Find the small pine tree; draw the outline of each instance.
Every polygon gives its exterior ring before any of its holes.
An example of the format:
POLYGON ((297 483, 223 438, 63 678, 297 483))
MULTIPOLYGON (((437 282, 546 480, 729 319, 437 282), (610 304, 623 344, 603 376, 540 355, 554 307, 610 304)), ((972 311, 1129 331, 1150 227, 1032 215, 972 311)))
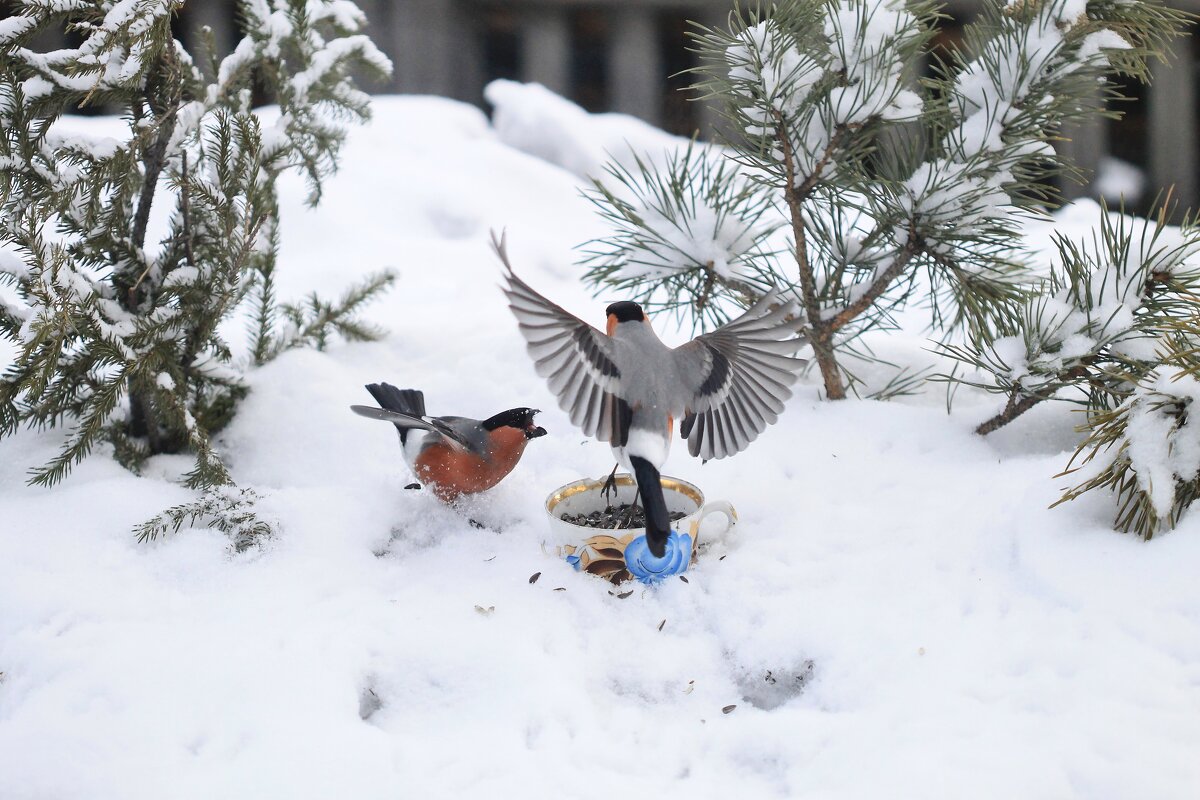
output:
POLYGON ((693 313, 698 326, 725 319, 735 306, 751 303, 771 284, 788 288, 798 297, 828 399, 843 398, 853 380, 840 357, 866 331, 892 326, 893 312, 914 297, 923 279, 935 329, 989 339, 1015 315, 1031 278, 1016 248, 1023 210, 1052 199, 1048 179, 1071 168, 1058 160, 1050 143, 1063 125, 1106 111, 1096 100, 1097 86, 1111 99, 1118 91, 1103 78, 1110 71, 1144 78, 1149 56, 1160 54, 1166 38, 1176 35, 1186 15, 1139 0, 1021 0, 1002 7, 986 5, 980 19, 966 27, 966 47, 943 53, 932 44, 938 18, 933 3, 864 0, 785 0, 767 7, 731 13, 728 30, 701 29, 695 39, 704 96, 722 108, 733 130, 726 150, 694 150, 659 167, 643 160, 634 171, 613 166, 590 195, 616 227, 613 235, 589 244, 588 278, 594 287, 617 285, 647 303, 693 313), (769 245, 780 222, 788 237, 785 246, 769 245))
MULTIPOLYGON (((358 308, 393 280, 390 274, 375 275, 336 304, 312 298, 304 305, 279 307, 274 291, 279 215, 275 178, 293 167, 307 174, 311 203, 319 199, 322 179, 333 171, 347 122, 368 116, 368 97, 353 86, 352 70, 387 73, 391 64, 359 31, 366 19, 346 0, 244 0, 239 11, 245 34, 232 53, 217 61, 210 32, 197 58, 172 36, 171 24, 180 0, 99 0, 58 3, 17 0, 13 15, 0 21, 0 282, 13 288, 20 302, 0 302, 0 333, 16 347, 16 357, 0 377, 0 437, 22 426, 72 426, 72 434, 57 457, 32 472, 31 483, 54 485, 102 440, 112 441, 118 458, 133 469, 147 456, 190 449, 197 457, 187 485, 212 490, 233 482, 211 442, 246 391, 242 370, 218 328, 235 310, 254 303, 253 362, 260 363, 292 345, 321 345, 333 332, 359 340, 379 335, 354 317, 358 308), (72 108, 93 105, 120 111, 128 133, 116 141, 68 133, 64 115, 72 108), (250 109, 253 90, 264 91, 280 106, 277 119, 266 123, 250 109), (162 239, 148 242, 153 207, 173 203, 162 239), (42 53, 33 44, 66 35, 79 44, 42 53), (278 331, 281 313, 290 325, 278 331)), ((206 514, 223 507, 217 492, 204 499, 206 514)), ((245 510, 242 498, 227 507, 245 510)))

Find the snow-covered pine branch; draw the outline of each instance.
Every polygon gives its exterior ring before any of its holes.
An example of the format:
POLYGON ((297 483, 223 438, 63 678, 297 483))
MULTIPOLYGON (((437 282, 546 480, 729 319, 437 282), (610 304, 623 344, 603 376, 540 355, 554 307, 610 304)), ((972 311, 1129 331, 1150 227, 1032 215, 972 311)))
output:
POLYGON ((1043 284, 1025 300, 1018 314, 994 338, 971 337, 964 345, 943 345, 943 352, 986 376, 981 381, 960 376, 957 380, 1006 396, 1005 409, 979 426, 978 433, 991 433, 1046 399, 1059 398, 1084 404, 1097 413, 1119 404, 1133 389, 1136 382, 1160 361, 1164 336, 1176 336, 1177 320, 1191 318, 1199 312, 1195 299, 1200 288, 1200 229, 1188 221, 1180 228, 1167 227, 1164 212, 1154 220, 1137 219, 1102 208, 1092 238, 1078 242, 1057 234, 1053 237, 1059 254, 1043 284), (1062 393, 1071 386, 1082 391, 1062 393))
POLYGON ((636 156, 633 170, 610 162, 605 179, 597 179, 587 195, 613 229, 613 235, 584 245, 589 268, 586 279, 593 287, 613 286, 644 305, 693 314, 695 320, 721 324, 737 308, 722 301, 730 294, 747 304, 771 287, 771 273, 766 267, 773 255, 769 241, 783 223, 769 195, 717 149, 693 143, 681 152, 667 153, 662 166, 636 156))
MULTIPOLYGON (((757 183, 768 201, 740 205, 736 215, 744 229, 771 229, 781 208, 791 240, 782 246, 744 250, 738 267, 757 281, 787 287, 802 300, 809 333, 829 398, 843 397, 848 378, 836 355, 866 331, 891 325, 891 312, 908 300, 919 275, 933 288, 931 323, 942 332, 961 328, 985 340, 1010 321, 1032 279, 1015 244, 1020 209, 1053 193, 1044 182, 1057 158, 1049 144, 1062 125, 1098 110, 1095 90, 1114 95, 1101 81, 1110 70, 1141 76, 1147 62, 1180 27, 1183 15, 1148 3, 1104 0, 1030 0, 990 11, 968 27, 968 48, 941 60, 930 44, 938 19, 934 4, 853 0, 786 0, 767 8, 733 12, 727 30, 704 30, 697 38, 703 94, 720 102, 735 132, 724 151, 712 150, 709 156, 738 162, 744 178, 757 183), (935 63, 933 75, 922 79, 920 72, 924 63, 935 63), (794 265, 772 256, 790 250, 794 265)), ((695 254, 711 246, 711 226, 682 230, 694 240, 663 245, 662 224, 613 187, 603 187, 596 199, 616 229, 607 248, 591 243, 590 276, 671 306, 708 309, 707 283, 685 281, 695 254)), ((613 176, 638 198, 701 190, 701 182, 687 183, 677 170, 613 176)), ((754 301, 744 286, 715 283, 735 304, 754 301)))
MULTIPOLYGON (((366 19, 346 0, 242 0, 240 10, 246 33, 233 52, 217 62, 211 52, 196 60, 169 30, 178 0, 20 0, 0 26, 0 254, 0 282, 13 288, 20 304, 0 306, 0 334, 16 346, 17 356, 0 377, 0 437, 22 425, 71 425, 72 433, 60 454, 32 474, 35 482, 55 484, 102 440, 111 442, 119 459, 134 469, 148 455, 189 449, 197 458, 187 483, 197 488, 227 485, 231 479, 210 439, 230 419, 244 392, 243 369, 220 332, 220 323, 244 302, 270 300, 278 248, 276 178, 287 169, 305 173, 315 203, 323 179, 334 170, 347 123, 367 117, 367 97, 354 84, 350 73, 364 68, 385 73, 391 66, 362 32, 366 19), (121 112, 129 127, 119 138, 76 135, 63 115, 78 105, 98 105, 121 112), (35 47, 41 33, 73 33, 79 44, 42 53, 35 47), (279 104, 279 113, 261 116, 250 108, 251 89, 262 88, 279 104), (155 200, 174 203, 154 216, 166 219, 151 226, 155 200)), ((317 300, 326 317, 312 322, 305 344, 337 332, 360 339, 378 334, 355 318, 356 311, 392 279, 384 275, 335 304, 317 300)), ((254 349, 258 362, 296 343, 272 327, 278 312, 260 307, 254 349)))
POLYGON ((1116 528, 1148 539, 1159 532, 1173 528, 1183 513, 1200 495, 1200 425, 1191 408, 1200 400, 1200 362, 1197 358, 1197 331, 1189 320, 1188 330, 1163 341, 1155 367, 1145 373, 1117 407, 1089 413, 1088 436, 1080 445, 1064 475, 1070 475, 1081 482, 1065 492, 1059 503, 1071 500, 1088 491, 1099 488, 1111 490, 1117 498, 1116 528))

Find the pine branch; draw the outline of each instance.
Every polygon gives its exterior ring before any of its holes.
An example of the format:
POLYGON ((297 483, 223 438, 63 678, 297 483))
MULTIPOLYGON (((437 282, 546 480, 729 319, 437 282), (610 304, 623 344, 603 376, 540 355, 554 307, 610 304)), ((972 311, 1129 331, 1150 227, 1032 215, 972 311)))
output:
MULTIPOLYGON (((815 278, 809 256, 803 206, 804 199, 797 186, 797 176, 795 172, 795 157, 782 115, 776 114, 776 138, 782 150, 785 177, 784 196, 789 213, 799 275, 802 302, 809 328, 809 339, 821 371, 828 399, 845 399, 845 391, 834 352, 832 332, 823 318, 821 307, 817 297, 815 278)), ((810 181, 806 177, 804 185, 810 181)))
POLYGON ((825 325, 832 331, 837 331, 874 306, 884 294, 900 276, 904 274, 914 257, 924 249, 924 241, 913 226, 909 231, 904 245, 894 259, 891 265, 873 281, 858 299, 845 307, 827 321, 825 325))
POLYGON ((982 423, 974 430, 977 435, 987 435, 1005 426, 1044 400, 1050 399, 1048 395, 1040 395, 1022 394, 1014 390, 1010 396, 1003 411, 982 423))
POLYGON ((597 292, 616 289, 649 307, 674 311, 678 316, 691 311, 694 330, 727 322, 731 309, 749 306, 774 285, 764 273, 760 263, 775 256, 768 243, 780 224, 770 197, 718 151, 692 142, 684 151, 668 154, 662 167, 636 155, 632 170, 615 163, 605 167, 611 182, 596 179, 592 190, 584 193, 614 230, 614 235, 584 244, 586 280, 597 292))

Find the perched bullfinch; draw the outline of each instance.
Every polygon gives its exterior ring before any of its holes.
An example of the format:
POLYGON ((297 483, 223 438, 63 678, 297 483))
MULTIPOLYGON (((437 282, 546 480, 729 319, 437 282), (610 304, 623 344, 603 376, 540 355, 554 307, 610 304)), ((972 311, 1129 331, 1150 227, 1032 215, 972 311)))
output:
POLYGON ((423 392, 410 389, 402 390, 386 383, 365 386, 381 407, 354 405, 350 408, 361 416, 393 423, 398 430, 404 459, 418 479, 430 487, 439 499, 450 504, 463 495, 482 492, 498 484, 518 463, 529 440, 546 435, 546 430, 533 422, 538 410, 522 407, 505 410, 483 421, 457 416, 430 417, 426 415, 423 392))
POLYGON ((573 423, 612 446, 616 460, 634 474, 646 513, 646 547, 655 558, 663 558, 671 526, 660 482, 659 469, 666 459, 676 419, 691 454, 707 460, 723 458, 744 450, 782 411, 805 360, 792 356, 807 340, 796 335, 797 306, 772 290, 737 319, 672 350, 659 340, 638 303, 618 302, 607 306, 607 331, 602 333, 539 294, 514 274, 506 253, 505 240, 493 238, 493 246, 506 268, 506 294, 537 371, 544 378, 573 423))

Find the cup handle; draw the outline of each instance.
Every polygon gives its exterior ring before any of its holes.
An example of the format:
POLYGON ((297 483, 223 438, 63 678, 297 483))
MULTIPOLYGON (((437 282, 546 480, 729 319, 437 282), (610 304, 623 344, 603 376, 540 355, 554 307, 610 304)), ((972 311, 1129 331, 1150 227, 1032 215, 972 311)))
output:
POLYGON ((730 502, 722 500, 708 502, 701 510, 700 514, 690 527, 694 545, 699 545, 699 530, 702 523, 710 514, 717 513, 724 515, 728 521, 726 527, 718 532, 716 536, 722 536, 727 533, 737 524, 738 518, 736 510, 730 502))

